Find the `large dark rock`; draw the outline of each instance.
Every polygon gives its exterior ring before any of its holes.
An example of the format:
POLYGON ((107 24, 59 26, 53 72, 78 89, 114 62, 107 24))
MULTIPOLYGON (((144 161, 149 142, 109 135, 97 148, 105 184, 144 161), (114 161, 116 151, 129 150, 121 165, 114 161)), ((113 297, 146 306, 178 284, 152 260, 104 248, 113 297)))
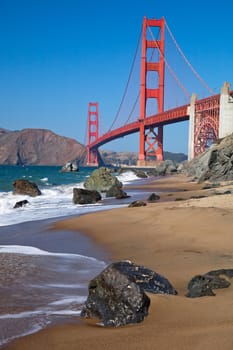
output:
POLYGON ((233 277, 233 269, 219 269, 221 270, 216 270, 210 271, 207 273, 203 275, 198 275, 193 277, 188 284, 188 292, 185 296, 192 298, 206 296, 216 296, 212 289, 218 289, 225 288, 229 287, 231 283, 225 278, 223 277, 233 277))
POLYGON ((104 192, 108 191, 111 187, 115 187, 122 188, 122 184, 117 178, 117 177, 112 174, 111 169, 103 167, 100 168, 93 171, 93 172, 87 179, 84 183, 84 187, 87 189, 92 190, 96 190, 100 192, 104 192))
POLYGON ((125 274, 120 271, 112 264, 90 282, 89 287, 89 294, 87 299, 81 312, 81 317, 88 318, 96 318, 102 322, 104 326, 109 326, 116 327, 132 323, 139 323, 143 321, 145 316, 147 316, 150 303, 150 300, 141 287, 135 283, 125 274))
POLYGON ((185 168, 185 172, 199 182, 202 182, 208 180, 212 182, 215 181, 227 181, 233 179, 233 134, 232 134, 218 141, 220 142, 211 146, 208 150, 192 160, 186 164, 185 168))
POLYGON ((143 266, 137 265, 130 261, 119 261, 121 262, 116 262, 112 264, 113 267, 122 273, 128 276, 131 281, 139 285, 144 291, 156 294, 169 294, 176 295, 177 292, 169 281, 163 276, 143 266))
POLYGON ((102 199, 100 194, 98 191, 94 190, 90 190, 79 188, 73 188, 73 203, 76 204, 82 204, 80 205, 87 204, 93 204, 101 200, 102 199))
POLYGON ((42 194, 41 193, 41 192, 35 183, 24 179, 17 179, 19 180, 15 180, 13 184, 14 188, 13 194, 19 194, 28 195, 34 197, 42 194))

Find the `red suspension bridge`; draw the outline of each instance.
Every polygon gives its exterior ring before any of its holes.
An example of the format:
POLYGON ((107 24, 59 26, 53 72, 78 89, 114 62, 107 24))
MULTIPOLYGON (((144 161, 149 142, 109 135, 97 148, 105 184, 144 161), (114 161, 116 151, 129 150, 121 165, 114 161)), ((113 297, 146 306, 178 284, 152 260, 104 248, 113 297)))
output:
MULTIPOLYGON (((125 113, 126 121, 120 126, 116 127, 119 118, 124 105, 131 80, 133 80, 133 69, 136 59, 134 60, 124 94, 118 110, 113 122, 109 130, 100 136, 99 127, 99 111, 97 102, 90 102, 88 108, 87 145, 88 150, 87 165, 98 165, 98 148, 106 143, 118 138, 131 134, 139 132, 139 144, 138 165, 145 166, 149 159, 163 160, 163 129, 165 125, 179 122, 189 120, 189 134, 188 155, 190 159, 205 151, 206 148, 217 139, 225 136, 233 132, 233 91, 230 91, 229 84, 225 82, 220 94, 215 94, 199 75, 182 52, 164 18, 158 19, 148 19, 144 16, 140 41, 141 46, 139 91, 129 113, 125 113), (198 100, 196 95, 190 95, 169 63, 165 51, 165 27, 179 54, 189 69, 202 86, 208 91, 209 97, 198 100), (179 88, 186 96, 190 102, 171 108, 165 108, 165 91, 166 79, 165 72, 168 72, 176 83, 176 88, 172 89, 174 94, 179 88), (136 118, 132 122, 132 116, 134 112, 136 118), (153 113, 148 107, 153 107, 153 113)), ((136 57, 138 50, 139 44, 135 56, 136 57)))

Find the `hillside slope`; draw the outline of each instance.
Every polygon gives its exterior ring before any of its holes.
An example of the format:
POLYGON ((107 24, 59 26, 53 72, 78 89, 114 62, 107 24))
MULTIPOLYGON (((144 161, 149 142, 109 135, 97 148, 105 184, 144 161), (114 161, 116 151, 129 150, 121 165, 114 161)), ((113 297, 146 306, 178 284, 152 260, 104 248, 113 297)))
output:
POLYGON ((86 157, 86 147, 75 140, 58 135, 49 130, 43 129, 24 129, 20 131, 11 131, 3 129, 0 129, 0 164, 5 164, 22 165, 26 164, 37 165, 62 165, 71 160, 75 159, 82 163, 86 157))

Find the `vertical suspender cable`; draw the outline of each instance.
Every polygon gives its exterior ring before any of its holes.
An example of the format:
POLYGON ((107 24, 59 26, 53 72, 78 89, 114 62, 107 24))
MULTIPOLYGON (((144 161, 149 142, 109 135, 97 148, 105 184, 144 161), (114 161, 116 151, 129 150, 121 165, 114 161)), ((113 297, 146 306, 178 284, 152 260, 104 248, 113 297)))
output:
MULTIPOLYGON (((164 59, 164 61, 166 65, 167 66, 169 71, 180 87, 187 97, 190 97, 190 95, 186 88, 185 88, 176 75, 174 71, 169 64, 164 55, 161 51, 158 45, 157 46, 157 47, 161 55, 163 55, 164 59)), ((156 44, 157 43, 156 39, 154 37, 153 33, 149 27, 149 30, 153 40, 154 40, 156 44)))
POLYGON ((201 83, 211 94, 215 94, 214 92, 201 77, 194 68, 186 57, 178 44, 169 27, 166 21, 165 20, 165 25, 177 49, 184 60, 194 74, 201 83))
POLYGON ((115 117, 108 131, 112 131, 111 130, 116 121, 118 117, 122 106, 126 96, 129 84, 132 74, 136 59, 136 58, 138 51, 141 37, 142 33, 142 31, 141 31, 139 36, 135 53, 131 67, 129 75, 122 99, 117 112, 115 117))

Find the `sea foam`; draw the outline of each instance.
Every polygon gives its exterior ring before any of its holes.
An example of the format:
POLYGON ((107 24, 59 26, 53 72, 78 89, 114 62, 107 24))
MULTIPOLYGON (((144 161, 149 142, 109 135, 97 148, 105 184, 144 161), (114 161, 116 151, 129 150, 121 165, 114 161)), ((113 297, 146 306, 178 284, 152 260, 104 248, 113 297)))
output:
MULTIPOLYGON (((28 221, 40 220, 82 214, 95 211, 111 209, 117 206, 116 204, 108 204, 108 202, 102 203, 103 202, 87 205, 75 205, 72 200, 73 196, 73 188, 76 187, 83 188, 83 182, 70 185, 50 186, 46 186, 49 181, 48 177, 40 179, 44 182, 44 187, 41 189, 42 195, 35 197, 30 197, 26 195, 14 195, 13 192, 0 192, 0 226, 4 226, 16 224, 28 221), (20 208, 14 209, 15 203, 26 199, 29 203, 20 208)), ((119 180, 124 184, 128 184, 138 179, 132 171, 127 171, 118 176, 119 180)))

